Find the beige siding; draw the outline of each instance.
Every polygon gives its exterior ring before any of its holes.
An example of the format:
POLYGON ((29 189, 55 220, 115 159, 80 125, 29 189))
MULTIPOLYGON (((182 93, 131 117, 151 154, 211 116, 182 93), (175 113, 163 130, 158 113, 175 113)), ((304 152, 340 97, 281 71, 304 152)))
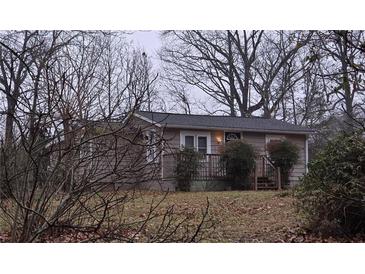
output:
POLYGON ((301 177, 305 174, 306 170, 306 165, 305 161, 306 157, 305 152, 306 154, 305 144, 306 136, 304 135, 286 135, 286 138, 293 143, 299 148, 299 158, 298 162, 294 167, 289 177, 290 183, 292 186, 298 184, 301 177))
POLYGON ((165 128, 163 136, 165 143, 162 155, 162 159, 161 164, 163 185, 169 185, 171 187, 175 185, 174 175, 176 162, 174 153, 180 146, 180 129, 165 128))
POLYGON ((258 155, 263 155, 265 152, 265 134, 259 133, 243 132, 242 135, 243 140, 244 140, 249 144, 250 144, 254 147, 257 154, 258 155))
POLYGON ((146 155, 147 157, 145 145, 138 145, 146 142, 137 135, 139 130, 143 131, 155 129, 157 134, 160 134, 159 128, 144 121, 139 119, 133 119, 127 128, 118 130, 118 128, 102 128, 100 127, 95 129, 96 133, 92 142, 93 148, 93 160, 85 163, 79 167, 77 173, 86 179, 97 181, 104 183, 112 183, 122 187, 133 187, 137 185, 149 185, 151 184, 157 188, 159 187, 157 183, 161 180, 161 161, 160 159, 155 162, 147 162, 146 155), (89 178, 85 178, 86 174, 89 178))
POLYGON ((260 176, 259 174, 262 174, 262 165, 261 156, 265 154, 266 145, 265 142, 265 134, 261 133, 246 132, 242 132, 242 137, 244 141, 253 146, 257 155, 256 168, 257 175, 260 176))
POLYGON ((173 151, 180 148, 180 131, 179 129, 169 128, 165 128, 163 137, 166 142, 165 149, 166 153, 167 152, 173 151))

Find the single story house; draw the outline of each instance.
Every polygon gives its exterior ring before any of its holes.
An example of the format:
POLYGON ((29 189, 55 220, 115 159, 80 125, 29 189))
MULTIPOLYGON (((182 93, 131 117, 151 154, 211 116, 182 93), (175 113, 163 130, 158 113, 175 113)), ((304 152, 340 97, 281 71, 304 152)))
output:
POLYGON ((253 146, 256 152, 255 169, 249 178, 248 189, 259 190, 295 186, 306 171, 308 160, 308 137, 313 130, 274 119, 270 119, 255 117, 250 118, 223 116, 194 115, 140 111, 130 113, 121 120, 77 121, 72 125, 72 129, 61 142, 50 144, 49 149, 51 153, 50 165, 61 166, 66 172, 75 176, 75 182, 86 181, 107 184, 112 187, 122 188, 137 187, 159 190, 166 190, 175 191, 178 184, 176 169, 178 164, 179 152, 183 147, 193 148, 204 156, 200 160, 197 174, 193 176, 190 191, 217 190, 227 190, 233 179, 228 177, 224 165, 220 160, 224 145, 233 140, 240 139, 253 146), (299 160, 290 173, 285 186, 281 181, 280 170, 274 167, 268 156, 267 148, 270 143, 287 139, 299 148, 299 160))
POLYGON ((176 166, 175 152, 183 147, 191 147, 206 155, 198 173, 194 178, 193 190, 221 190, 226 189, 226 179, 225 172, 218 169, 220 154, 225 144, 233 139, 242 139, 255 148, 257 155, 255 173, 252 177, 252 189, 278 189, 279 185, 277 171, 268 158, 267 145, 271 142, 287 139, 299 148, 299 160, 292 170, 289 177, 289 187, 297 184, 301 176, 306 173, 308 161, 308 137, 314 130, 273 119, 254 117, 250 118, 223 116, 199 115, 139 111, 132 114, 135 128, 142 127, 146 135, 145 141, 153 145, 153 137, 156 133, 164 139, 164 145, 149 148, 145 156, 146 161, 153 161, 156 177, 150 183, 150 187, 157 189, 163 189, 176 190, 176 177, 174 173, 176 166), (153 157, 160 150, 158 157, 153 157))

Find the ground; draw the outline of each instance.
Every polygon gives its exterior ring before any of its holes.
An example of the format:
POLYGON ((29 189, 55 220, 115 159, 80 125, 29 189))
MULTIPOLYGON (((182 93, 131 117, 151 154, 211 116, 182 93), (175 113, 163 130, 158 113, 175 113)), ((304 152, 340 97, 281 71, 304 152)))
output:
MULTIPOLYGON (((294 199, 289 191, 228 191, 226 192, 181 192, 169 193, 166 197, 161 193, 141 192, 130 202, 124 205, 123 209, 115 209, 115 216, 120 216, 123 211, 123 222, 134 223, 140 223, 149 218, 148 212, 151 206, 162 200, 154 212, 161 215, 151 218, 139 232, 135 240, 141 242, 153 241, 153 236, 163 231, 160 226, 163 219, 162 215, 167 210, 174 212, 171 224, 176 224, 182 220, 187 219, 187 227, 191 229, 187 234, 194 235, 194 228, 199 225, 208 201, 209 201, 209 208, 205 224, 201 227, 203 232, 199 241, 206 242, 323 242, 349 241, 345 239, 322 238, 312 235, 303 229, 303 224, 299 215, 295 210, 294 199)), ((49 242, 72 242, 80 240, 67 236, 43 240, 49 242)), ((185 233, 185 228, 180 228, 176 234, 185 233)), ((131 228, 130 233, 136 233, 131 228)), ((171 237, 168 241, 174 241, 171 237)))
MULTIPOLYGON (((201 217, 201 210, 209 199, 209 215, 210 219, 214 225, 214 232, 205 234, 203 241, 208 242, 280 242, 303 241, 305 236, 300 228, 300 221, 296 212, 291 195, 287 192, 276 192, 263 191, 259 192, 249 191, 231 191, 227 192, 212 192, 172 193, 168 195, 161 205, 164 209, 173 204, 176 211, 184 215, 192 214, 192 218, 198 222, 201 217)), ((148 198, 137 202, 126 209, 126 213, 133 218, 138 218, 140 214, 148 209, 149 205, 148 198)))

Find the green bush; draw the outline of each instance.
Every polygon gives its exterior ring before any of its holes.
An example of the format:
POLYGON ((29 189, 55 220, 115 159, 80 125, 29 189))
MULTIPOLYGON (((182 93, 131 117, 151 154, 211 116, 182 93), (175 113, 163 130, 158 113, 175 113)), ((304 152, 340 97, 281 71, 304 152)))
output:
POLYGON ((182 150, 177 152, 177 163, 176 167, 175 172, 177 176, 177 183, 178 181, 177 189, 181 191, 190 191, 190 187, 193 177, 197 175, 198 169, 201 165, 200 159, 202 159, 202 155, 198 152, 193 149, 189 148, 185 148, 182 150))
POLYGON ((295 196, 297 199, 297 206, 299 210, 305 218, 310 228, 322 233, 333 234, 343 233, 348 234, 365 233, 365 142, 364 137, 360 134, 346 135, 342 134, 328 143, 328 144, 316 157, 309 165, 309 171, 295 191, 295 196))
POLYGON ((267 149, 268 150, 270 159, 273 163, 275 167, 279 167, 281 172, 281 176, 283 184, 289 184, 289 174, 294 165, 298 162, 299 156, 299 151, 298 147, 294 144, 286 140, 280 141, 282 142, 269 143, 267 149))
POLYGON ((253 147, 241 140, 235 140, 227 143, 223 151, 221 159, 221 163, 225 166, 226 170, 228 176, 232 178, 232 189, 246 189, 249 185, 248 178, 251 173, 255 167, 255 162, 256 154, 253 147))

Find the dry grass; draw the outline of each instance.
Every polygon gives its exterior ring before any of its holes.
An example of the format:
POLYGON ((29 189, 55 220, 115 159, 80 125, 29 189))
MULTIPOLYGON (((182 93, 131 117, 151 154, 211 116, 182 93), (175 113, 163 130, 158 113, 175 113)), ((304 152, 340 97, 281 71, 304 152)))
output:
MULTIPOLYGON (((206 231, 206 237, 204 241, 209 242, 284 242, 291 241, 298 236, 298 220, 296 216, 293 204, 293 200, 290 195, 283 195, 279 192, 228 191, 230 192, 206 192, 184 193, 172 193, 168 195, 161 205, 161 210, 173 205, 176 212, 184 216, 190 215, 190 219, 197 224, 201 217, 201 210, 205 207, 208 198, 210 203, 209 216, 214 225, 214 231, 206 231)), ((147 211, 151 203, 152 198, 158 199, 159 194, 147 194, 136 200, 125 208, 125 216, 131 219, 137 219, 141 217, 143 213, 147 211)), ((154 227, 158 226, 160 220, 156 219, 156 222, 152 221, 148 229, 148 233, 153 233, 154 227)))
MULTIPOLYGON (((194 234, 194 230, 200 222, 205 208, 209 199, 209 212, 207 221, 202 227, 203 242, 326 242, 347 242, 347 239, 324 238, 309 234, 302 229, 299 217, 295 210, 294 199, 288 192, 268 191, 257 192, 253 191, 229 191, 225 192, 206 192, 170 193, 164 198, 163 193, 143 192, 134 193, 134 197, 124 204, 122 208, 115 208, 113 214, 114 221, 127 224, 128 229, 134 233, 144 222, 143 229, 138 230, 138 235, 133 241, 146 242, 153 241, 155 235, 161 232, 161 224, 166 211, 173 209, 171 224, 175 225, 185 219, 184 225, 179 228, 176 239, 181 235, 187 235, 194 234), (151 205, 155 205, 162 200, 161 204, 155 209, 152 217, 148 215, 151 205)), ((53 242, 72 242, 80 240, 68 236, 46 240, 53 242)), ((2 234, 6 234, 5 223, 0 224, 0 243, 2 234)), ((119 193, 124 196, 127 193, 119 193)), ((167 241, 175 241, 171 239, 167 241)))

